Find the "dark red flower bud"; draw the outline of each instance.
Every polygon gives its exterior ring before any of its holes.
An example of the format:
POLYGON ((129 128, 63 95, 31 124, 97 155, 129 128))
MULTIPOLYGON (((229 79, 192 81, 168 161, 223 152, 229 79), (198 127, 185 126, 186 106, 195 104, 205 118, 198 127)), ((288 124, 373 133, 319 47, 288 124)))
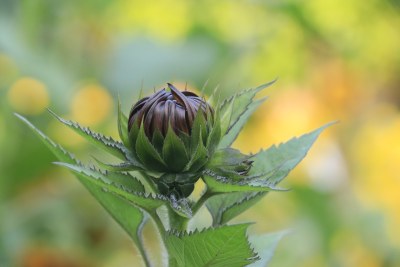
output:
POLYGON ((189 135, 191 135, 191 131, 194 120, 199 110, 202 112, 206 120, 210 117, 213 119, 213 110, 209 104, 203 99, 192 92, 186 91, 180 91, 171 84, 167 83, 170 91, 163 89, 148 97, 143 98, 136 103, 132 108, 130 112, 128 124, 128 130, 130 131, 135 122, 140 127, 143 125, 146 136, 151 140, 156 130, 159 130, 161 134, 165 137, 169 126, 171 126, 174 131, 178 136, 182 133, 189 135))

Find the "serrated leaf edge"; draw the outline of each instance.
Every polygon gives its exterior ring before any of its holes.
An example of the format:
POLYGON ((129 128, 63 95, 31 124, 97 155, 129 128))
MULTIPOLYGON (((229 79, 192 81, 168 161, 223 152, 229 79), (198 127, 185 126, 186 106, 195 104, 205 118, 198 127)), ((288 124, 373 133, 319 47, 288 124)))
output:
POLYGON ((122 142, 117 141, 113 139, 114 138, 108 136, 104 136, 103 134, 92 131, 89 127, 82 126, 78 123, 70 120, 64 119, 59 116, 54 112, 52 110, 48 109, 49 113, 53 116, 59 121, 65 125, 71 128, 79 134, 81 135, 84 134, 93 138, 93 139, 102 143, 106 146, 112 149, 116 149, 118 150, 114 152, 116 153, 110 153, 122 159, 128 159, 128 151, 122 142))
MULTIPOLYGON (((264 189, 268 189, 271 191, 288 191, 288 189, 279 188, 277 187, 272 183, 268 183, 267 181, 262 181, 266 183, 262 185, 253 185, 248 182, 253 182, 256 180, 252 180, 248 181, 247 180, 235 181, 232 180, 227 177, 219 175, 208 169, 207 169, 203 171, 203 174, 210 177, 214 179, 218 182, 226 185, 239 186, 248 187, 256 189, 258 188, 264 191, 266 190, 264 189)), ((247 190, 243 191, 244 192, 247 190)))

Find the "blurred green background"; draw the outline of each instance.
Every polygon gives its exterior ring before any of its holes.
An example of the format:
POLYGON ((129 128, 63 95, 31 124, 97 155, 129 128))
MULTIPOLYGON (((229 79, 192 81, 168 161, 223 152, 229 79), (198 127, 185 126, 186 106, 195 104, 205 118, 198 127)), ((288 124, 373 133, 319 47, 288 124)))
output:
MULTIPOLYGON (((246 152, 254 152, 311 130, 329 121, 341 121, 323 134, 307 157, 282 185, 293 189, 286 193, 272 193, 235 221, 257 221, 251 229, 252 233, 270 232, 290 228, 294 230, 279 245, 270 266, 365 266, 400 266, 400 2, 396 0, 345 1, 325 0, 249 0, 245 1, 123 0, 106 1, 102 0, 69 1, 27 0, 16 1, 0 0, 0 266, 42 267, 77 266, 137 266, 141 260, 127 237, 71 174, 51 164, 55 159, 41 142, 12 115, 15 111, 26 116, 53 139, 90 162, 90 155, 99 153, 48 115, 44 108, 49 107, 59 114, 116 137, 116 99, 119 92, 125 113, 136 100, 141 86, 147 94, 169 82, 199 90, 208 80, 207 93, 219 85, 223 96, 227 96, 240 89, 256 86, 278 77, 278 82, 264 93, 271 97, 252 118, 235 145, 246 152)), ((148 246, 157 251, 154 229, 148 224, 146 231, 148 246)))

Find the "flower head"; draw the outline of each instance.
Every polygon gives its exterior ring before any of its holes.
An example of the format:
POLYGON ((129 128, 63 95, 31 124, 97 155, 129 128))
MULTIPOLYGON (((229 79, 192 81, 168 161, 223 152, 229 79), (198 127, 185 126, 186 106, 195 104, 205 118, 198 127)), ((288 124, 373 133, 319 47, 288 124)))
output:
POLYGON ((177 135, 185 134, 190 136, 191 134, 193 123, 198 112, 200 111, 207 120, 210 116, 212 120, 214 111, 208 103, 193 92, 185 91, 181 92, 171 84, 167 83, 170 91, 163 89, 148 97, 143 98, 136 103, 132 108, 130 112, 128 126, 128 131, 131 131, 133 124, 136 123, 139 128, 143 125, 145 133, 148 138, 153 138, 155 131, 158 131, 165 137, 170 126, 177 135))

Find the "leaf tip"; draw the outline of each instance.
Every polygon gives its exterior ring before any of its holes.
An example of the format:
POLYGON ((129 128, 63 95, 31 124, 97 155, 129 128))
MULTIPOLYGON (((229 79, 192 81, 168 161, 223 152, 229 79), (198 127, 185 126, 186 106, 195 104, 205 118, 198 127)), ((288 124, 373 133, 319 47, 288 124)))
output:
POLYGON ((62 119, 53 111, 49 108, 46 108, 47 111, 54 117, 58 120, 62 119))

